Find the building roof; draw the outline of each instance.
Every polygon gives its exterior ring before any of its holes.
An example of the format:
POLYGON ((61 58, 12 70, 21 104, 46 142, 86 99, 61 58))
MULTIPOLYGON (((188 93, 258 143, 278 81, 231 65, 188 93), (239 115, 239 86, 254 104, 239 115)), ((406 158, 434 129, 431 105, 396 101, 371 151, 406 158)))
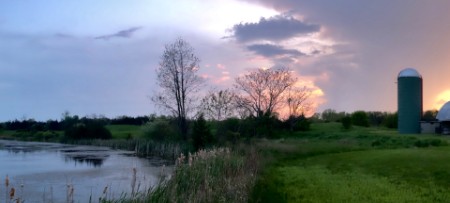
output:
POLYGON ((439 121, 450 121, 450 101, 446 103, 441 107, 441 108, 438 113, 436 117, 439 121))
POLYGON ((398 76, 399 78, 402 77, 415 77, 422 78, 422 77, 417 70, 416 70, 412 68, 406 68, 399 72, 398 76))

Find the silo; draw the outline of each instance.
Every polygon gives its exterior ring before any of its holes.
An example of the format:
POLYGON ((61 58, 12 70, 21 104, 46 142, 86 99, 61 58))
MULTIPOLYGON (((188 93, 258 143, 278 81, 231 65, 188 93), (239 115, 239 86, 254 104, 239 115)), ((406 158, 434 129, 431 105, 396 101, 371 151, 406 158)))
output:
POLYGON ((405 134, 408 133, 420 133, 420 122, 422 115, 422 104, 423 102, 422 97, 423 93, 422 84, 422 78, 420 74, 414 69, 410 68, 406 68, 400 72, 397 79, 398 91, 398 127, 399 133, 405 134))

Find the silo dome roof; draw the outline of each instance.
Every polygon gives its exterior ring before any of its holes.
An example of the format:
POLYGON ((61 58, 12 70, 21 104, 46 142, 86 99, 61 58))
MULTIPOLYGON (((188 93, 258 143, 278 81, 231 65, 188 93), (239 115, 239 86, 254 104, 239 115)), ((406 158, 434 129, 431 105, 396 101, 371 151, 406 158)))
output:
POLYGON ((436 117, 439 121, 450 121, 450 101, 446 103, 441 107, 441 108, 438 113, 436 117))
POLYGON ((407 68, 400 71, 400 73, 398 75, 399 79, 401 77, 416 77, 420 78, 422 77, 417 70, 416 70, 412 68, 407 68))

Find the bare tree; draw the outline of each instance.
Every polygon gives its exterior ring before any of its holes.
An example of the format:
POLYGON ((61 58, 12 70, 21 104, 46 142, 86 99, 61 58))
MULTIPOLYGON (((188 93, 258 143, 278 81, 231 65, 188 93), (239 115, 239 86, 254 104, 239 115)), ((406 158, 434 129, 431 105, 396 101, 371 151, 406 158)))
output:
POLYGON ((297 87, 292 87, 288 89, 287 94, 288 94, 286 102, 289 112, 289 117, 298 117, 302 115, 303 115, 310 110, 311 110, 312 105, 311 103, 307 101, 311 94, 311 91, 306 87, 299 88, 297 87))
POLYGON ((235 88, 244 94, 239 95, 237 101, 238 106, 252 112, 253 116, 260 118, 265 114, 272 115, 280 105, 282 105, 286 96, 284 92, 295 83, 296 79, 288 68, 273 68, 269 69, 258 69, 240 77, 236 78, 235 88))
POLYGON ((286 104, 288 108, 289 111, 288 118, 287 118, 290 126, 290 130, 293 131, 295 126, 301 119, 305 119, 305 118, 304 114, 311 109, 312 106, 310 102, 307 101, 311 94, 311 91, 306 87, 301 88, 295 87, 290 87, 287 92, 287 97, 286 104))
POLYGON ((157 83, 163 90, 151 98, 156 104, 161 106, 177 117, 181 135, 183 139, 187 139, 187 134, 188 130, 187 119, 188 114, 194 107, 195 99, 195 95, 198 91, 200 86, 204 81, 197 75, 200 59, 194 55, 194 50, 189 43, 179 37, 173 44, 167 44, 161 59, 160 64, 156 71, 157 73, 157 83))
POLYGON ((222 120, 225 118, 233 116, 234 112, 235 105, 234 102, 236 95, 231 91, 227 89, 226 90, 222 90, 215 92, 211 92, 206 95, 202 100, 201 102, 201 106, 202 110, 208 118, 216 120, 222 120))

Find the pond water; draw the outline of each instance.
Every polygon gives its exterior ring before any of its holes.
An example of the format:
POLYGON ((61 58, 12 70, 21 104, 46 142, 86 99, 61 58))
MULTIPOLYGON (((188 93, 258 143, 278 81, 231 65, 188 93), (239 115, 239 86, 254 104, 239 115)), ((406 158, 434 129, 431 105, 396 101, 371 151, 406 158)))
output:
POLYGON ((168 165, 166 161, 159 159, 147 159, 135 157, 132 152, 113 150, 105 147, 83 146, 66 145, 53 143, 21 142, 0 140, 0 202, 6 201, 6 196, 11 187, 15 188, 16 197, 19 196, 27 202, 66 202, 68 187, 73 188, 73 196, 74 202, 89 202, 89 198, 96 203, 100 197, 117 198, 124 194, 130 195, 132 191, 133 175, 133 169, 136 168, 135 190, 144 191, 157 184, 161 176, 170 174, 172 169, 162 165, 168 165), (7 192, 5 183, 6 176, 9 177, 10 185, 7 192))

